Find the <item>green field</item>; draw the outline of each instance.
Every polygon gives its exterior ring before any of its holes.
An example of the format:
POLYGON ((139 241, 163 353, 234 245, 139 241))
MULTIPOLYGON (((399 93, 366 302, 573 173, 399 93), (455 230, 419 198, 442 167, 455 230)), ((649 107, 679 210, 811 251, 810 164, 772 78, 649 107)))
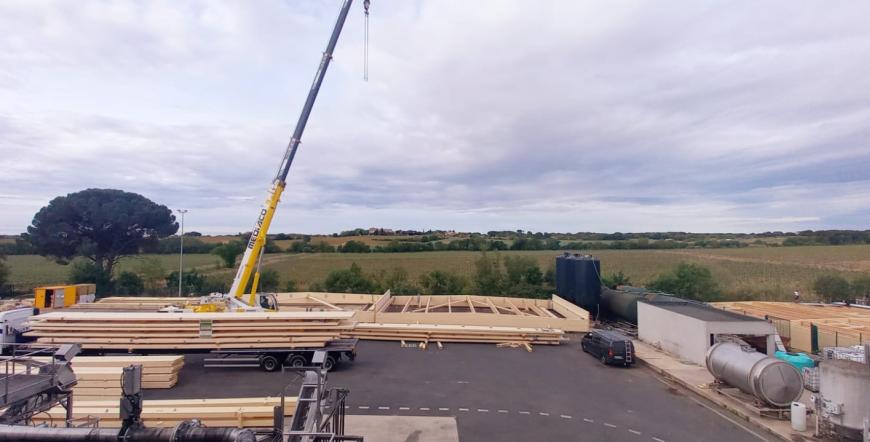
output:
MULTIPOLYGON (((870 245, 822 246, 725 249, 647 250, 602 250, 593 252, 602 261, 602 272, 606 275, 620 270, 630 277, 634 284, 641 285, 672 269, 681 262, 698 263, 709 268, 728 298, 787 299, 795 289, 810 295, 814 279, 823 274, 838 274, 850 279, 870 273, 870 245)), ((331 269, 347 268, 355 261, 369 274, 403 267, 415 282, 420 275, 433 270, 446 270, 469 276, 473 273, 475 260, 480 256, 480 252, 443 251, 441 252, 342 254, 271 254, 264 257, 264 267, 278 271, 281 276, 281 287, 288 280, 296 281, 300 289, 306 289, 311 283, 323 281, 331 269)), ((38 256, 8 256, 8 262, 12 270, 12 282, 18 285, 34 285, 60 282, 65 280, 68 269, 38 256)), ((215 255, 185 255, 185 267, 198 269, 214 277, 230 281, 235 269, 219 269, 215 255)), ((119 270, 137 270, 143 258, 159 259, 167 272, 176 269, 178 255, 146 255, 122 260, 119 270)), ((561 251, 502 251, 489 254, 504 256, 530 256, 536 259, 543 271, 554 265, 554 259, 561 251)))
MULTIPOLYGON (((9 283, 15 285, 17 290, 20 286, 28 289, 36 286, 63 283, 67 281, 67 277, 71 266, 58 264, 50 259, 35 255, 14 255, 6 257, 6 262, 11 270, 9 283)), ((140 255, 124 258, 118 264, 116 272, 127 271, 138 271, 145 259, 156 259, 168 273, 178 268, 178 255, 140 255)), ((203 254, 185 254, 184 259, 185 269, 214 270, 220 259, 215 255, 203 254)))

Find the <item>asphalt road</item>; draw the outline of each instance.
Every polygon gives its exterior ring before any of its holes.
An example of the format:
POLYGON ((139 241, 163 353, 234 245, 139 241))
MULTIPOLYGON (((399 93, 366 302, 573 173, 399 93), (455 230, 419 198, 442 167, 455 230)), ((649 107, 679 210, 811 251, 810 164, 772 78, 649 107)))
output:
MULTIPOLYGON (((622 368, 605 366, 579 349, 578 338, 570 344, 558 346, 536 346, 531 354, 523 349, 502 348, 481 344, 445 344, 443 351, 432 345, 426 350, 403 348, 396 342, 360 342, 356 361, 331 373, 328 380, 330 386, 350 388, 348 413, 423 416, 456 416, 461 441, 645 441, 756 441, 760 438, 702 403, 693 396, 663 382, 651 371, 642 367, 622 368)), ((201 355, 188 356, 178 387, 168 390, 146 390, 146 398, 225 397, 276 395, 289 384, 288 394, 295 396, 298 389, 298 377, 290 372, 266 373, 256 369, 201 368, 201 355)))

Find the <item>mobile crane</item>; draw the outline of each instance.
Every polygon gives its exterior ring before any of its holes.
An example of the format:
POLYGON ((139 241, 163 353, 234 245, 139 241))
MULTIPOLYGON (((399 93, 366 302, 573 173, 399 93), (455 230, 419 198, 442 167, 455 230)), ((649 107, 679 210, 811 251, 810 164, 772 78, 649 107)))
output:
MULTIPOLYGON (((276 176, 272 182, 264 205, 259 213, 232 284, 228 294, 214 293, 204 297, 194 310, 203 312, 221 310, 246 311, 278 310, 278 304, 273 294, 256 293, 260 275, 259 268, 268 231, 282 194, 286 186, 286 179, 294 159, 310 114, 331 60, 337 42, 353 0, 344 0, 332 33, 325 50, 293 133, 276 176), (251 291, 245 300, 245 289, 253 276, 251 291)), ((364 0, 364 9, 367 23, 368 19, 370 0, 364 0)))

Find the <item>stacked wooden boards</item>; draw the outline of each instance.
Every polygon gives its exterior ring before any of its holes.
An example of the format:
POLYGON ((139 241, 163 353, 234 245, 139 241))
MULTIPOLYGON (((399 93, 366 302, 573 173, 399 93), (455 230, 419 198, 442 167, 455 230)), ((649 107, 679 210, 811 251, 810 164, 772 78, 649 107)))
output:
POLYGON ((196 297, 106 297, 98 300, 92 303, 75 304, 68 307, 68 309, 82 311, 125 311, 156 312, 165 307, 171 306, 182 307, 190 303, 197 304, 200 298, 196 297))
POLYGON ((353 312, 343 311, 319 312, 237 312, 215 313, 134 313, 78 312, 65 311, 50 313, 33 317, 29 322, 30 330, 25 335, 35 337, 40 344, 80 343, 84 349, 123 350, 131 351, 140 350, 231 349, 324 347, 327 341, 338 338, 345 332, 353 328, 353 312))
POLYGON ((399 341, 400 340, 428 342, 459 342, 500 343, 511 342, 535 344, 560 344, 564 334, 562 330, 554 329, 484 326, 455 325, 417 324, 402 324, 360 323, 347 335, 362 339, 399 341))
MULTIPOLYGON (((280 397, 252 397, 250 398, 153 400, 147 399, 143 401, 143 410, 141 416, 146 427, 171 428, 185 420, 200 419, 204 425, 211 427, 272 427, 274 407, 280 404, 280 397)), ((73 419, 99 418, 100 427, 115 428, 122 426, 119 416, 119 400, 81 400, 75 399, 73 419)), ((65 409, 56 406, 45 413, 40 413, 33 418, 34 424, 44 423, 62 426, 65 418, 65 409)), ((289 419, 295 411, 296 397, 286 397, 284 413, 289 419)))
MULTIPOLYGON (((120 379, 123 368, 130 365, 139 365, 143 366, 142 383, 142 389, 163 389, 172 388, 177 383, 179 373, 184 364, 184 355, 162 355, 140 356, 78 356, 73 359, 71 366, 77 377, 78 383, 74 390, 76 399, 85 398, 120 398, 120 379)), ((48 361, 48 358, 34 358, 38 360, 48 361)))

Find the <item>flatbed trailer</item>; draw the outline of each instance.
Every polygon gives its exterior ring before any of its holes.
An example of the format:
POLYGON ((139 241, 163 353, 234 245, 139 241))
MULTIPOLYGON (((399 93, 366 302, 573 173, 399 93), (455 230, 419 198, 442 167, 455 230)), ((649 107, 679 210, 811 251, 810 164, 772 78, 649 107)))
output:
POLYGON ((328 372, 344 360, 354 361, 356 354, 356 348, 359 338, 348 338, 329 341, 324 347, 297 348, 249 349, 229 349, 213 350, 209 352, 213 357, 205 358, 203 366, 208 368, 221 367, 258 367, 268 372, 280 370, 284 365, 295 368, 305 367, 312 365, 312 357, 316 351, 327 351, 327 356, 324 362, 324 367, 328 372))

